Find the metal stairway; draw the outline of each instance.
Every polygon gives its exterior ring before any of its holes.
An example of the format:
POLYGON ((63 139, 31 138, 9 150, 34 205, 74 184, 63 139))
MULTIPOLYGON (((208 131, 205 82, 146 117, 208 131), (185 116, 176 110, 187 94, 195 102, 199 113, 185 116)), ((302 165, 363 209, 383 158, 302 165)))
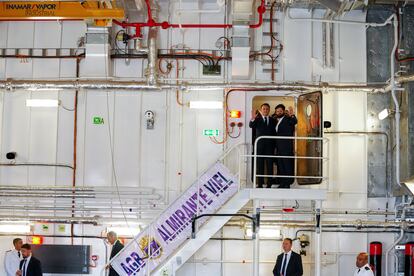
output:
MULTIPOLYGON (((199 220, 199 230, 191 240, 191 222, 196 215, 225 214, 235 214, 252 199, 254 207, 258 207, 261 200, 312 200, 316 202, 316 207, 320 209, 321 203, 326 197, 326 191, 313 189, 240 189, 240 158, 242 154, 236 145, 231 148, 210 168, 174 202, 162 213, 144 230, 140 233, 109 262, 119 275, 128 276, 132 275, 136 276, 153 275, 160 276, 175 275, 176 271, 230 220, 232 216, 219 216, 205 217, 199 220), (238 149, 238 159, 239 179, 237 180, 227 167, 223 165, 224 158, 228 156, 234 149, 238 149), (196 204, 193 214, 189 208, 196 204)), ((259 268, 258 264, 259 256, 259 237, 257 228, 254 246, 254 261, 253 265, 254 275, 258 276, 259 268)), ((318 259, 319 254, 314 256, 318 259)))
MULTIPOLYGON (((322 200, 326 199, 326 190, 286 189, 281 190, 271 189, 242 189, 220 209, 216 214, 235 214, 251 200, 284 200, 293 198, 299 200, 322 200)), ((185 242, 182 247, 172 254, 167 261, 156 269, 151 275, 162 276, 171 275, 175 275, 175 272, 215 234, 232 218, 226 216, 224 217, 211 217, 200 229, 197 233, 195 239, 190 239, 185 242)))

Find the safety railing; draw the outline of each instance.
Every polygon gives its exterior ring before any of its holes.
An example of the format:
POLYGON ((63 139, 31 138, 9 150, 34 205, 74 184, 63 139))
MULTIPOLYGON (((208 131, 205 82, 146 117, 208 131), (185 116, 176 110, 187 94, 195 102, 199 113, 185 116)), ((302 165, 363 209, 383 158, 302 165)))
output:
MULTIPOLYGON (((182 218, 175 218, 182 223, 172 232, 168 236, 165 240, 172 249, 163 248, 159 242, 160 234, 153 225, 158 221, 160 217, 164 217, 168 212, 171 207, 177 205, 182 199, 178 197, 138 235, 134 237, 133 241, 127 244, 123 250, 136 251, 140 251, 143 256, 134 255, 136 259, 127 258, 131 264, 129 267, 127 265, 123 267, 128 275, 150 275, 152 271, 162 264, 167 259, 160 258, 162 254, 172 254, 191 234, 191 219, 185 220, 182 218)), ((241 157, 246 144, 242 143, 232 146, 223 152, 213 165, 198 175, 196 186, 192 185, 182 192, 182 195, 190 194, 195 196, 193 202, 195 206, 194 216, 201 216, 200 210, 208 206, 199 199, 205 199, 202 190, 205 179, 202 179, 207 172, 218 163, 225 164, 226 160, 231 157, 236 158, 237 161, 231 163, 237 167, 233 170, 229 169, 230 173, 239 179, 239 183, 233 183, 238 186, 234 187, 236 194, 240 187, 240 171, 242 167, 241 157), (235 152, 235 156, 231 155, 235 152)), ((225 193, 229 187, 224 185, 217 189, 217 193, 225 193)), ((197 222, 197 227, 199 227, 209 218, 204 218, 197 222)), ((123 251, 121 251, 108 263, 112 265, 114 261, 123 251)), ((210 212, 217 212, 212 208, 210 212)))
POLYGON ((254 143, 254 150, 253 154, 246 154, 242 156, 248 158, 253 158, 253 188, 256 188, 257 180, 258 177, 269 178, 283 178, 304 179, 314 179, 324 181, 328 180, 327 173, 324 177, 324 171, 329 172, 329 139, 325 137, 307 137, 275 136, 261 136, 256 139, 254 143), (320 141, 322 145, 320 149, 321 156, 299 156, 294 153, 294 155, 261 155, 257 154, 257 149, 259 141, 263 141, 264 139, 273 140, 292 140, 296 141, 300 140, 309 141, 320 141), (295 163, 294 170, 296 172, 292 175, 264 174, 257 174, 257 162, 258 158, 283 159, 294 159, 295 163), (296 175, 297 165, 297 160, 318 160, 325 161, 325 164, 321 164, 321 175, 296 175), (324 169, 324 165, 327 167, 324 169))

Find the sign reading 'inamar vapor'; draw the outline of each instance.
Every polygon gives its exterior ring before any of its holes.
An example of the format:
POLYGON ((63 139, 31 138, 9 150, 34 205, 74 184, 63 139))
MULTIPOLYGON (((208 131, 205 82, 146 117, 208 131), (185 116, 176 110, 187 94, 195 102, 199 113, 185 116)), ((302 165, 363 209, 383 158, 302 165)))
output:
MULTIPOLYGON (((237 192, 238 185, 235 177, 231 174, 227 168, 220 163, 217 163, 198 179, 200 181, 193 184, 148 227, 131 241, 111 262, 112 267, 117 271, 119 275, 134 275, 139 276, 144 275, 153 270, 160 264, 184 242, 191 236, 191 221, 193 216, 199 214, 214 213, 231 197, 237 192)), ((197 221, 202 224, 209 218, 205 217, 197 221)))

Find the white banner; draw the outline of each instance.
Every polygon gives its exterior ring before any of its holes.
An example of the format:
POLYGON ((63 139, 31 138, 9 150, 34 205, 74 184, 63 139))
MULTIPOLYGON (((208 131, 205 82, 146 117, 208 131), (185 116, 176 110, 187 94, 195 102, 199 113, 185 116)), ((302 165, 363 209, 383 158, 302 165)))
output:
MULTIPOLYGON (((199 183, 196 182, 191 186, 155 220, 152 224, 139 234, 112 260, 111 265, 116 270, 119 275, 127 276, 134 275, 139 276, 146 275, 148 268, 151 272, 191 236, 191 225, 192 217, 196 215, 214 213, 231 197, 238 191, 238 184, 236 179, 222 163, 217 163, 199 178, 199 183)), ((204 217, 197 221, 200 225, 206 221, 209 217, 204 217)))

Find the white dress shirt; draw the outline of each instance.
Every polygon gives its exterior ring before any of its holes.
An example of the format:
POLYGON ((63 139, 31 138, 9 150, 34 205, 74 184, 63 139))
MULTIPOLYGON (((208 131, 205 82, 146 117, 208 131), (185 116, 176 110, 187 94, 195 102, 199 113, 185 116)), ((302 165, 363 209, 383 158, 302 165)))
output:
POLYGON ((31 256, 30 254, 30 256, 26 258, 24 264, 23 262, 23 266, 21 270, 22 270, 22 276, 27 276, 27 269, 30 262, 31 256))
POLYGON ((16 250, 17 249, 14 249, 6 251, 4 261, 4 265, 6 273, 6 276, 15 276, 16 272, 19 268, 20 262, 22 258, 21 253, 16 250))
POLYGON ((282 262, 281 266, 281 270, 280 273, 284 275, 286 275, 286 271, 289 263, 292 252, 293 251, 290 251, 286 253, 285 251, 283 254, 282 262), (283 265, 285 258, 286 257, 287 257, 286 266, 285 264, 284 271, 282 271, 283 265))
POLYGON ((354 273, 354 276, 374 276, 374 274, 369 265, 370 264, 366 264, 366 265, 360 268, 357 268, 354 273))

